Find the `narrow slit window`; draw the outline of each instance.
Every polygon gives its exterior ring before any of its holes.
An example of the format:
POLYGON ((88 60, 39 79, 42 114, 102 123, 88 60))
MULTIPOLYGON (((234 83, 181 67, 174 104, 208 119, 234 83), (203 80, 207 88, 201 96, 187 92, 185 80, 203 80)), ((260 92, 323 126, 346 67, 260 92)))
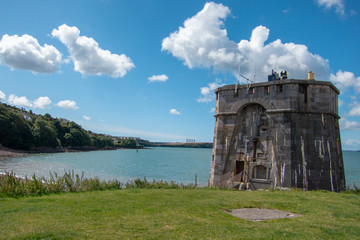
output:
POLYGON ((270 93, 270 86, 266 86, 265 88, 264 86, 264 91, 265 95, 269 95, 270 93))

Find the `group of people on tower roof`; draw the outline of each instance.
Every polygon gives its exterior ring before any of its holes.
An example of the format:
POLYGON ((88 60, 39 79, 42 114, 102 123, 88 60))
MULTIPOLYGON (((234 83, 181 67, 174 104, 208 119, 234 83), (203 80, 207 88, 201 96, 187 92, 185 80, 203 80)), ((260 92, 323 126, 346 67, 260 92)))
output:
POLYGON ((282 80, 287 79, 287 72, 286 69, 283 73, 283 71, 281 71, 279 76, 279 73, 273 70, 272 69, 272 74, 270 75, 268 75, 268 81, 282 80))

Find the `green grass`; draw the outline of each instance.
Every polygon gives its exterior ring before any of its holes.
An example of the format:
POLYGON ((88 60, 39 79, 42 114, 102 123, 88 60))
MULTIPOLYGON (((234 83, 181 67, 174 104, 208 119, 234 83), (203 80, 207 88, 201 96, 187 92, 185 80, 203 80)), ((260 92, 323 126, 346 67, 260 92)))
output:
POLYGON ((129 189, 100 191, 76 193, 64 193, 41 196, 42 197, 0 198, 0 239, 360 239, 360 195, 345 193, 340 194, 322 191, 312 191, 308 192, 296 191, 283 192, 273 191, 255 191, 251 192, 210 189, 135 189, 129 189), (261 222, 252 222, 236 218, 224 212, 225 209, 234 209, 243 207, 258 207, 283 210, 304 215, 298 218, 272 220, 261 222))

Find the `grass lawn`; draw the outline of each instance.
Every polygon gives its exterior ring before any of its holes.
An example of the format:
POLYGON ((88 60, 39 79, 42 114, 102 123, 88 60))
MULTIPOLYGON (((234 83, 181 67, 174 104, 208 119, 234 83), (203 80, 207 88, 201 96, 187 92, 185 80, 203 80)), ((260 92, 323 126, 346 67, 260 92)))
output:
POLYGON ((208 189, 127 189, 120 190, 56 194, 38 197, 6 198, 0 198, 0 239, 360 239, 360 195, 319 191, 304 192, 300 191, 282 192, 275 192, 255 191, 251 192, 208 189), (222 210, 244 207, 258 207, 288 211, 303 215, 302 217, 254 222, 235 218, 222 210))

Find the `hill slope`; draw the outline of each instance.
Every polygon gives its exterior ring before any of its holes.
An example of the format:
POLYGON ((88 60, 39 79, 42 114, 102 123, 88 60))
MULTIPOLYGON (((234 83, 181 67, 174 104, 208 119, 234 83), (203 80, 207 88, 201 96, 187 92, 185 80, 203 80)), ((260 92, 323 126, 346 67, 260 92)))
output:
POLYGON ((213 143, 154 143, 143 139, 135 138, 123 138, 102 134, 97 134, 86 130, 74 122, 61 118, 53 118, 50 114, 40 115, 35 114, 31 111, 0 103, 0 146, 2 146, 13 149, 37 151, 58 151, 61 149, 90 150, 119 148, 156 147, 178 147, 201 148, 211 148, 213 143))
POLYGON ((20 109, 16 107, 1 103, 0 104, 0 144, 5 147, 16 149, 31 150, 38 150, 46 148, 57 148, 94 149, 114 147, 114 142, 111 137, 103 134, 96 134, 85 130, 79 125, 72 121, 60 118, 53 118, 50 114, 38 115, 24 109, 20 109))

